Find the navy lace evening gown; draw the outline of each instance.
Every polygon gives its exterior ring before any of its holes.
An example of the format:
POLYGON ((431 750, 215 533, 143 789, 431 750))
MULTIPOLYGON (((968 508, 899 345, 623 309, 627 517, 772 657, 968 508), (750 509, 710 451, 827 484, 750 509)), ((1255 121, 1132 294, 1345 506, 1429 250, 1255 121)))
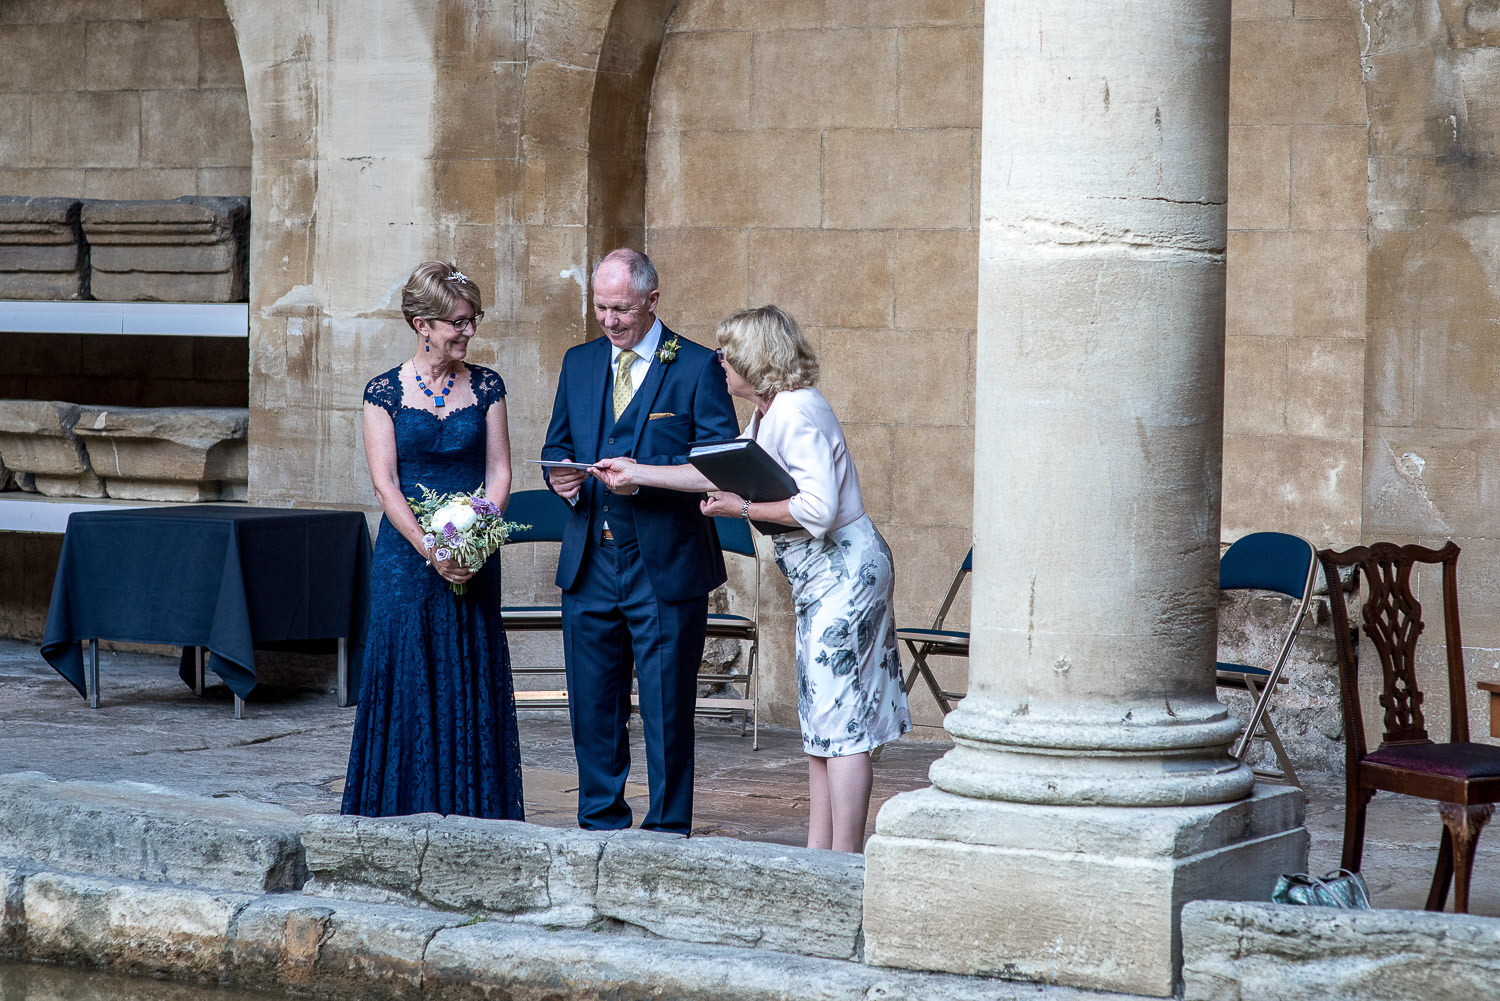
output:
MULTIPOLYGON (((457 595, 385 518, 381 520, 371 571, 369 627, 342 812, 370 817, 431 813, 523 820, 522 776, 508 646, 502 623, 500 559, 493 556, 470 581, 465 595, 457 595)), ((503 382, 493 370, 470 365, 470 382, 476 403, 444 414, 403 406, 399 367, 370 380, 363 399, 388 411, 394 423, 400 484, 407 498, 417 497, 420 483, 438 492, 469 491, 483 484, 485 472, 486 411, 505 395, 503 382)))

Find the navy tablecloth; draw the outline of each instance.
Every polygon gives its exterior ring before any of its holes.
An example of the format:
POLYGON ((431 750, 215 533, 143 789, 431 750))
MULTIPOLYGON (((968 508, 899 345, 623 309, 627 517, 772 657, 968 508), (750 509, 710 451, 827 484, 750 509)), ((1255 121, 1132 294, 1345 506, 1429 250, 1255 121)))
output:
MULTIPOLYGON (((81 693, 86 694, 81 640, 96 638, 208 648, 208 668, 218 674, 234 693, 244 698, 256 686, 254 643, 347 637, 349 690, 357 693, 363 652, 371 548, 365 516, 359 512, 206 506, 174 508, 147 508, 73 513, 67 525, 42 645, 42 656, 81 693)), ((181 674, 191 686, 194 673, 185 650, 181 674)))

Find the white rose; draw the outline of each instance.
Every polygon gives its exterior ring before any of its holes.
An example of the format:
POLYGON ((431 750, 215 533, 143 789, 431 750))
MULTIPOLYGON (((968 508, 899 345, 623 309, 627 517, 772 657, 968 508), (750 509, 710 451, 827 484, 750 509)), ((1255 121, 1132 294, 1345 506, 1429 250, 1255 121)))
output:
POLYGON ((463 532, 473 525, 477 517, 469 503, 465 502, 455 502, 447 505, 437 511, 433 517, 433 524, 439 532, 444 526, 451 523, 457 531, 463 532))

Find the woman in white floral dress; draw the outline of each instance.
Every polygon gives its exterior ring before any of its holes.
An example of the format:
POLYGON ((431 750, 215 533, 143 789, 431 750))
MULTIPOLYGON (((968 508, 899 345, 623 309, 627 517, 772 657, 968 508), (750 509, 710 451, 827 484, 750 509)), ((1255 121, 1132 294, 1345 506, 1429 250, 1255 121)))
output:
MULTIPOLYGON (((787 525, 794 530, 773 536, 776 560, 792 587, 797 620, 798 709, 809 766, 810 806, 808 847, 862 851, 873 774, 870 752, 911 729, 895 633, 892 560, 889 548, 864 511, 858 477, 838 421, 816 385, 817 358, 793 318, 773 305, 738 312, 719 325, 717 335, 731 393, 752 402, 756 409, 742 437, 754 438, 792 477, 799 491, 788 500, 753 504, 728 491, 710 495, 702 504, 703 513, 787 525)), ((717 489, 692 466, 640 466, 627 459, 604 460, 593 470, 612 489, 628 491, 642 485, 708 492, 717 489)))

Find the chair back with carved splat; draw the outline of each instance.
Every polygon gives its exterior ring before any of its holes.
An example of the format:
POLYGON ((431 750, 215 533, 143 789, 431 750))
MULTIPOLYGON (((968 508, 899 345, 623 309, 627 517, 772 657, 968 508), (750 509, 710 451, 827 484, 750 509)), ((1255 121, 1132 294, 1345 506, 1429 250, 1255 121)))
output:
POLYGON ((1338 553, 1326 549, 1318 553, 1327 581, 1337 649, 1346 747, 1346 814, 1342 866, 1358 872, 1362 860, 1366 807, 1377 790, 1438 800, 1444 827, 1427 908, 1441 911, 1455 875, 1454 907, 1466 912, 1474 846, 1500 795, 1500 746, 1470 743, 1459 620, 1456 564, 1460 549, 1450 541, 1440 549, 1379 543, 1338 553), (1412 580, 1424 567, 1441 568, 1446 671, 1449 691, 1450 737, 1440 744, 1429 737, 1423 709, 1426 700, 1417 676, 1418 644, 1424 632, 1423 611, 1412 580), (1369 751, 1361 709, 1358 635, 1351 628, 1338 570, 1354 567, 1355 584, 1366 591, 1360 629, 1379 658, 1384 732, 1380 746, 1369 751))

